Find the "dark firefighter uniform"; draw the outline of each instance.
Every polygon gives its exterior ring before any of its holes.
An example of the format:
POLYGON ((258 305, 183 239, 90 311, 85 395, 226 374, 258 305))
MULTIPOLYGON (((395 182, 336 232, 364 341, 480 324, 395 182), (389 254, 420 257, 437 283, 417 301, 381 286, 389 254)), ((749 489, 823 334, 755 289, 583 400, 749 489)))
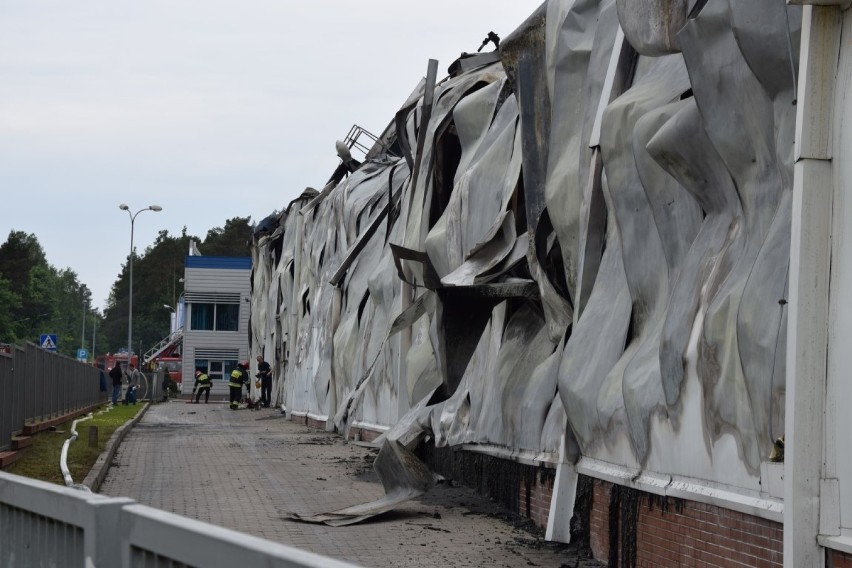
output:
POLYGON ((196 404, 200 402, 200 399, 203 391, 205 398, 205 403, 208 403, 212 383, 207 374, 199 370, 196 370, 195 375, 195 384, 193 390, 196 394, 195 401, 196 404))
POLYGON ((228 385, 230 390, 230 407, 233 411, 237 409, 241 400, 242 387, 249 382, 248 370, 248 362, 241 362, 236 366, 238 367, 231 372, 228 385))

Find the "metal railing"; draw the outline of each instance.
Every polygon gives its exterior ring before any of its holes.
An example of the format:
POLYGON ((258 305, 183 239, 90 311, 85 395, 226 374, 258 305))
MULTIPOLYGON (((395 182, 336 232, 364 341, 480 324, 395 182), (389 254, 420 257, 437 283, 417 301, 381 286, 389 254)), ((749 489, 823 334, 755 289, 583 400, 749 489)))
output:
POLYGON ((143 356, 143 364, 148 364, 153 359, 170 347, 181 341, 183 337, 183 327, 179 328, 163 339, 157 344, 146 352, 143 356))
POLYGON ((8 450, 11 446, 13 436, 21 434, 26 424, 58 418, 103 402, 107 399, 107 393, 100 390, 100 371, 96 368, 68 357, 47 351, 30 342, 23 347, 15 346, 10 353, 0 352, 0 413, 0 451, 8 450))
POLYGON ((350 568, 354 565, 138 504, 127 498, 111 498, 0 472, 0 566, 46 566, 92 568, 105 567, 164 568, 189 567, 210 568, 239 566, 243 568, 350 568))
POLYGON ((378 137, 358 125, 352 125, 343 142, 351 149, 357 149, 366 157, 370 152, 373 146, 377 144, 381 145, 384 151, 392 155, 390 151, 378 137), (369 146, 365 144, 361 141, 362 137, 366 137, 370 142, 369 146))

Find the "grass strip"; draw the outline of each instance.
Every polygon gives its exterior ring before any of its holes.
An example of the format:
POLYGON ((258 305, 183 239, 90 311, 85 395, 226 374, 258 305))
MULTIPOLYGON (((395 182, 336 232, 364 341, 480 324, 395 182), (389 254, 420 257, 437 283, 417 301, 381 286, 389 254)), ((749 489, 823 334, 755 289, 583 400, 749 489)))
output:
MULTIPOLYGON (((88 474, 98 457, 104 450, 106 443, 115 431, 124 424, 133 419, 142 408, 142 404, 124 406, 120 404, 107 412, 99 413, 108 407, 105 405, 95 410, 93 419, 77 423, 78 438, 69 446, 67 464, 74 483, 81 483, 88 474), (88 448, 89 430, 90 426, 98 426, 98 448, 88 448)), ((64 485, 64 480, 60 467, 60 456, 63 444, 71 435, 72 419, 57 426, 55 431, 47 431, 36 434, 32 445, 24 450, 24 456, 12 464, 6 469, 9 473, 53 483, 64 485)))

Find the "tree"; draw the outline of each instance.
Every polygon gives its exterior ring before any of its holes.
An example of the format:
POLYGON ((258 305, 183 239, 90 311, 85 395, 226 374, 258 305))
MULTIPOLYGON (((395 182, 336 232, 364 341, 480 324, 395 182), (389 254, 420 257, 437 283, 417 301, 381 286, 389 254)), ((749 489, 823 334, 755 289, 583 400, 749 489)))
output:
POLYGON ((0 276, 0 305, 5 308, 0 310, 0 343, 14 343, 18 340, 15 331, 13 314, 18 312, 20 308, 20 296, 12 291, 10 282, 0 276))
MULTIPOLYGON (((60 352, 73 356, 80 345, 91 346, 81 335, 85 318, 85 330, 96 330, 97 352, 114 352, 125 346, 127 337, 129 280, 128 263, 124 264, 110 291, 103 317, 90 307, 91 294, 72 269, 55 269, 47 262, 44 252, 35 235, 13 230, 4 244, 0 245, 0 302, 6 309, 0 316, 0 342, 38 341, 41 333, 57 333, 60 352)), ((224 227, 209 230, 204 241, 188 234, 185 227, 179 236, 172 236, 166 230, 160 231, 154 243, 142 253, 134 250, 133 351, 142 353, 169 334, 169 312, 163 305, 174 307, 181 295, 185 260, 191 240, 200 241, 199 247, 205 256, 249 256, 252 231, 249 218, 236 218, 226 220, 224 227)))
POLYGON ((91 293, 78 279, 77 273, 69 269, 59 270, 48 264, 44 252, 35 235, 12 230, 7 240, 0 247, 0 301, 7 309, 0 319, 0 341, 20 343, 27 341, 37 342, 42 333, 53 333, 57 334, 58 352, 72 356, 85 339, 81 337, 84 317, 89 326, 99 326, 99 315, 89 308, 91 293))
POLYGON ((12 230, 7 239, 0 247, 0 276, 9 282, 8 290, 19 299, 11 305, 9 311, 12 322, 12 334, 16 341, 35 340, 33 330, 39 328, 53 313, 46 290, 49 285, 46 281, 49 277, 49 266, 42 248, 34 235, 12 230))
POLYGON ((244 218, 236 217, 226 221, 224 229, 217 227, 209 230, 203 244, 199 247, 204 256, 230 256, 245 257, 251 255, 252 228, 250 224, 250 217, 244 218))

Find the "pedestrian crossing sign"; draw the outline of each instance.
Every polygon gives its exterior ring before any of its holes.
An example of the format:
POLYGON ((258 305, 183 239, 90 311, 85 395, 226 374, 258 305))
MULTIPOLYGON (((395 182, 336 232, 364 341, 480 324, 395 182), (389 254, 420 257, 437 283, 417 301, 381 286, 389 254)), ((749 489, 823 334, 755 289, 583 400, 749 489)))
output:
POLYGON ((57 334, 43 334, 40 336, 40 340, 39 344, 41 348, 46 350, 53 351, 57 350, 57 334))

